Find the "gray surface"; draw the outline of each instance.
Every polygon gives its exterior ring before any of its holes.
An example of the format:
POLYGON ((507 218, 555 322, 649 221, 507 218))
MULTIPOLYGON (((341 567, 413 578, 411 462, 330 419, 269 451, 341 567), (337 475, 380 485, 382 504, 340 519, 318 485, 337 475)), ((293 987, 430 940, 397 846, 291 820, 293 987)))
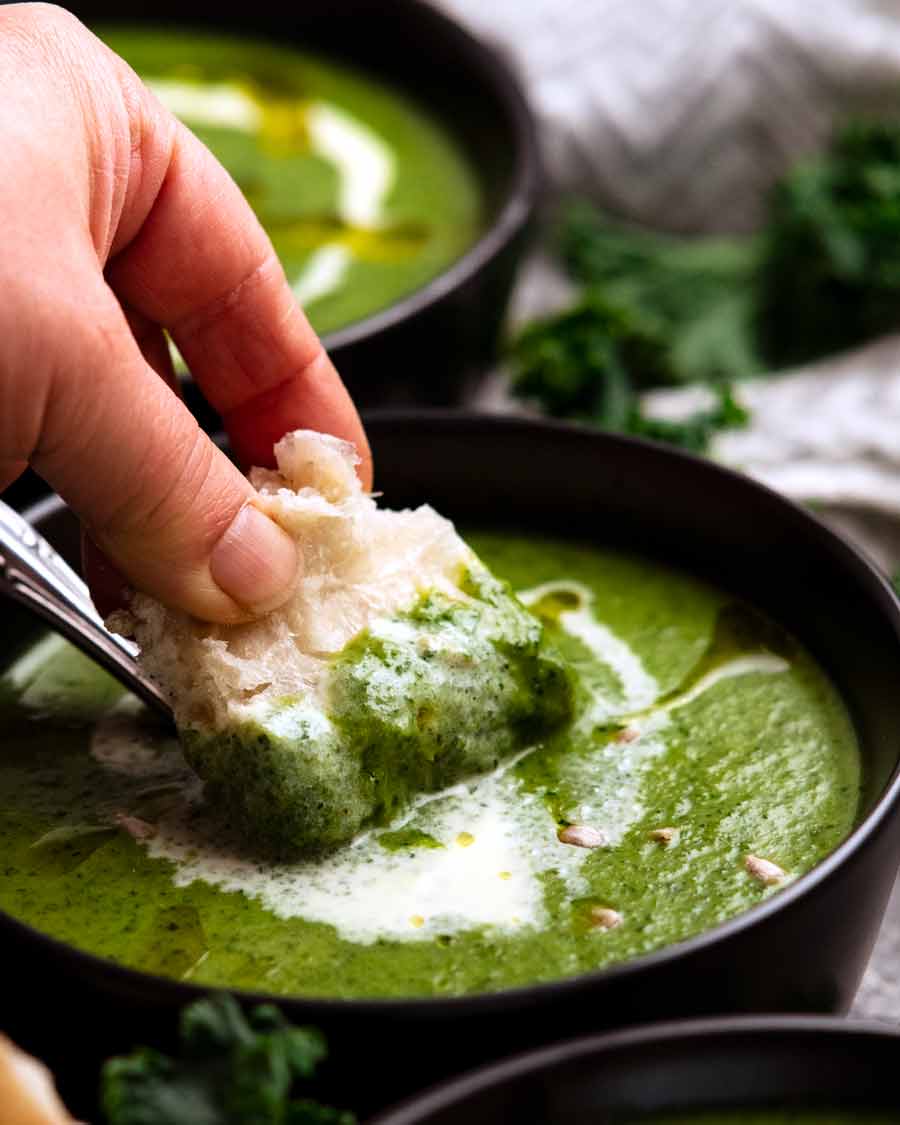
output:
POLYGON ((851 1011, 851 1017, 858 1018, 876 1019, 894 1024, 900 1023, 900 881, 894 890, 884 923, 869 965, 851 1011))

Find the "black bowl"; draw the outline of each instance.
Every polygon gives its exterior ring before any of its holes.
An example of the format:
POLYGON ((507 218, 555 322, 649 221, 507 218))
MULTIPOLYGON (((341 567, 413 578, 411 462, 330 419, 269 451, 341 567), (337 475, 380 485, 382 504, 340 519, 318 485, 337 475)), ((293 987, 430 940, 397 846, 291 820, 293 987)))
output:
MULTIPOLYGON (((854 833, 817 867, 765 902, 697 937, 623 964, 570 979, 497 993, 456 998, 362 1001, 279 998, 292 1020, 322 1026, 332 1043, 338 1096, 347 1102, 346 1067, 354 1068, 357 1108, 372 1109, 459 1069, 570 1035, 653 1019, 730 1012, 842 1010, 854 995, 877 933, 900 857, 900 777, 900 610, 888 585, 862 557, 809 513, 744 477, 667 447, 562 424, 464 415, 410 413, 369 418, 378 485, 391 507, 428 501, 460 522, 518 526, 641 551, 706 577, 766 609, 803 639, 838 684, 849 704, 859 735, 865 766, 864 816, 854 833)), ((0 915, 0 988, 5 1023, 40 1054, 72 1063, 71 1036, 47 1023, 35 998, 38 987, 59 1012, 94 1012, 97 1037, 79 1044, 94 1055, 170 1036, 177 1007, 200 994, 196 985, 150 977, 74 950, 0 915)), ((77 553, 76 521, 54 500, 34 512, 43 530, 71 555, 77 553)), ((37 626, 12 607, 5 613, 0 665, 32 636, 37 626)))
MULTIPOLYGON (((534 122, 517 79, 501 55, 475 38, 448 16, 418 0, 311 0, 289 5, 273 0, 230 6, 204 0, 136 0, 125 8, 116 0, 74 0, 66 6, 88 25, 118 22, 189 26, 261 37, 322 52, 355 65, 410 94, 456 136, 480 181, 487 212, 482 236, 460 259, 417 291, 385 309, 325 336, 324 343, 356 402, 362 407, 406 403, 445 405, 458 402, 469 385, 493 359, 516 268, 530 228, 539 184, 539 166, 534 122)), ((209 424, 209 411, 198 411, 209 424)))
POLYGON ((900 1031, 877 1025, 822 1018, 767 1017, 673 1023, 614 1034, 576 1040, 522 1055, 458 1078, 377 1117, 369 1125, 494 1125, 498 1122, 526 1121, 563 1125, 639 1121, 642 1116, 766 1110, 816 1110, 854 1115, 873 1111, 900 1120, 896 1075, 900 1060, 900 1031))

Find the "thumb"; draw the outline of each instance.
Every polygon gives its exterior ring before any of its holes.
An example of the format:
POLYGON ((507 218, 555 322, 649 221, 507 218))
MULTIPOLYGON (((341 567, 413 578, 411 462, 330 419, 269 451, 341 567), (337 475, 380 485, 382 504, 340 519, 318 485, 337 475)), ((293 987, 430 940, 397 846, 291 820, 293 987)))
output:
POLYGON ((109 290, 108 312, 99 319, 79 316, 76 331, 68 334, 65 355, 54 367, 40 438, 31 462, 80 515, 91 540, 134 587, 201 619, 222 623, 246 621, 281 604, 289 595, 299 565, 295 542, 254 505, 256 491, 202 431, 182 402, 146 362, 109 290))

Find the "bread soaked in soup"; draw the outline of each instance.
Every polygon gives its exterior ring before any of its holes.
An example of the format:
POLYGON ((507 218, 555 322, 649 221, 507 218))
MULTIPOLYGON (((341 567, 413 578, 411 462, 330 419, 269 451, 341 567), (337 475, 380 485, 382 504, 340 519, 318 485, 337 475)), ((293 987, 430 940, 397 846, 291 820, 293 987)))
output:
POLYGON ((330 847, 348 841, 363 825, 386 822, 421 793, 445 787, 465 777, 488 770, 569 718, 573 695, 567 671, 545 641, 543 626, 482 563, 449 523, 428 506, 402 512, 380 509, 358 482, 354 447, 333 437, 297 430, 276 445, 277 471, 253 470, 260 506, 296 539, 305 563, 288 604, 254 623, 231 627, 207 625, 138 594, 123 625, 139 642, 143 665, 171 699, 188 761, 207 784, 207 799, 223 808, 249 839, 280 855, 330 847))

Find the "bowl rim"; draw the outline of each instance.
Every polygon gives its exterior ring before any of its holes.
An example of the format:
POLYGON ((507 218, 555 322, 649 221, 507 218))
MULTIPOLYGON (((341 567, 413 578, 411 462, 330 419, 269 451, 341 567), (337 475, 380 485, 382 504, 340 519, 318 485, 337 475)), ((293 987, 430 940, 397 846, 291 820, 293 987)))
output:
MULTIPOLYGON (((540 195, 543 179, 536 120, 518 73, 507 52, 477 34, 465 24, 428 0, 403 1, 406 11, 415 10, 418 18, 430 19, 446 39, 455 39, 456 47, 476 69, 510 123, 508 142, 513 150, 514 159, 505 199, 496 214, 478 237, 461 255, 423 285, 385 307, 322 336, 322 342, 327 352, 352 346, 361 340, 385 333, 406 320, 421 313, 467 283, 488 266, 517 235, 527 227, 540 195)), ((400 10, 401 4, 394 0, 394 6, 400 10)))
MULTIPOLYGON (((697 955, 764 922, 825 882, 877 834, 900 803, 900 758, 881 791, 854 829, 815 866, 763 901, 681 941, 671 943, 632 958, 574 975, 493 991, 447 996, 340 997, 269 992, 227 985, 211 986, 160 976, 132 968, 62 941, 0 910, 0 934, 6 929, 22 940, 34 941, 48 953, 72 964, 103 973, 125 986, 152 985, 157 996, 178 997, 183 1005, 220 987, 247 1004, 274 1003, 289 1009, 296 1006, 323 1020, 344 1013, 390 1018, 392 1012, 478 1016, 500 1008, 523 1009, 547 997, 565 998, 594 981, 625 981, 641 973, 669 965, 675 959, 697 955)), ((378 426, 437 426, 450 432, 461 431, 471 441, 473 430, 483 430, 496 445, 505 431, 538 432, 646 451, 722 479, 728 486, 754 492, 804 522, 830 543, 861 582, 869 583, 869 596, 881 600, 884 614, 900 646, 900 597, 863 552, 825 524, 817 514, 745 474, 705 458, 649 439, 599 430, 586 424, 455 410, 382 410, 366 412, 364 422, 378 426)), ((21 514, 32 522, 66 508, 62 499, 52 494, 29 507, 21 514)))
POLYGON ((798 1014, 770 1014, 671 1020, 563 1040, 480 1066, 438 1083, 381 1111, 369 1120, 367 1125, 416 1125, 427 1114, 446 1109, 472 1095, 529 1074, 536 1075, 557 1064, 636 1047, 651 1051, 654 1046, 679 1041, 686 1043, 699 1039, 700 1044, 737 1038, 766 1038, 777 1035, 793 1035, 866 1040, 876 1037, 900 1042, 900 1027, 872 1020, 852 1020, 835 1016, 813 1016, 798 1014))

